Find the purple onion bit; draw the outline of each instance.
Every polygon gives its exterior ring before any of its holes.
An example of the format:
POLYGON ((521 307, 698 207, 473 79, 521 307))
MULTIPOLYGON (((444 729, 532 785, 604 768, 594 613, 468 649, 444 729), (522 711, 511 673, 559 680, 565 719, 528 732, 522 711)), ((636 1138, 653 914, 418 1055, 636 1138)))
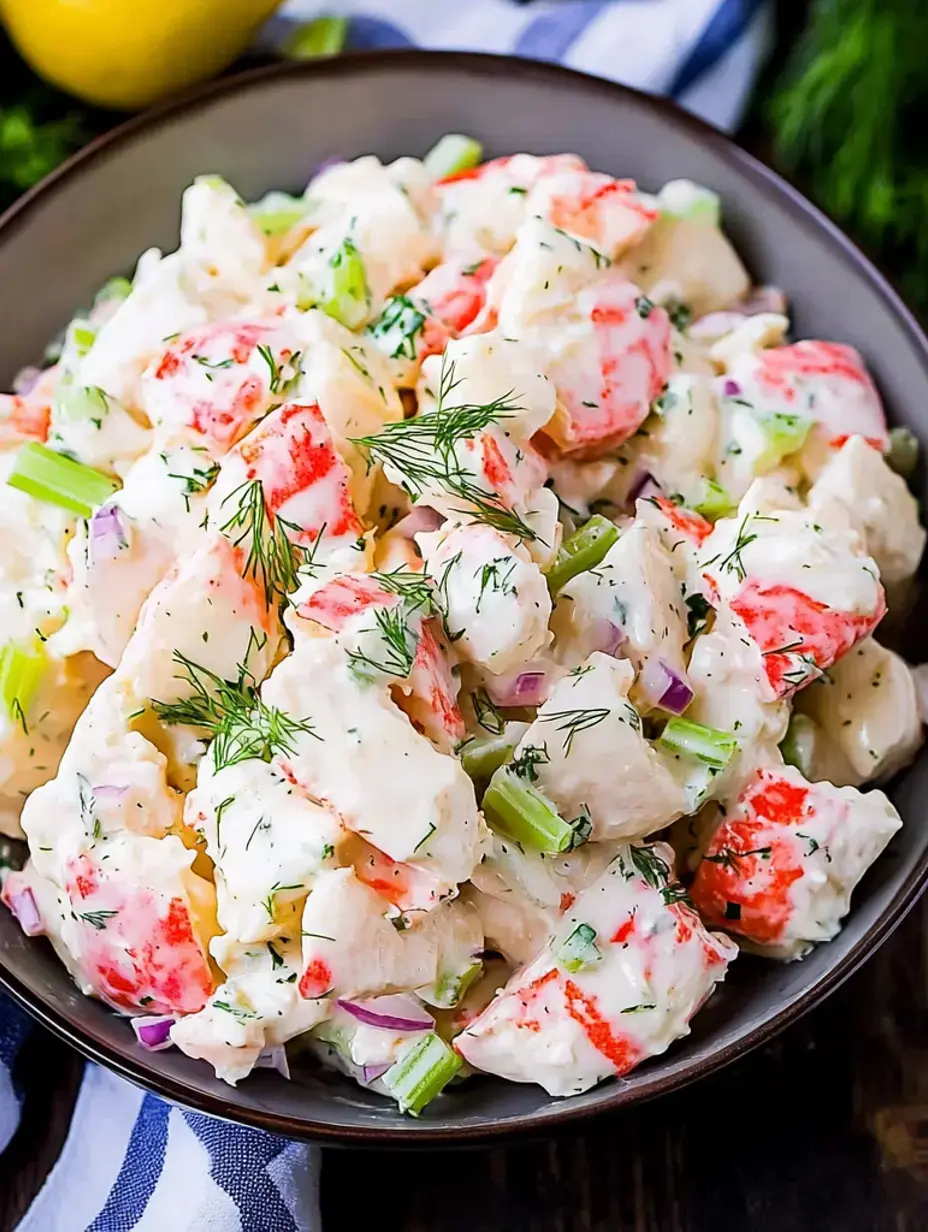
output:
POLYGON ((336 1004, 360 1022, 365 1025, 401 1033, 417 1032, 434 1029, 434 1021, 424 1008, 417 1005, 410 997, 389 996, 370 1000, 364 1003, 338 999, 336 1004), (382 1003, 380 1008, 375 1008, 378 1002, 382 1003))
POLYGON ((494 704, 505 708, 512 707, 538 706, 546 700, 549 682, 549 674, 545 669, 522 670, 514 675, 510 673, 487 680, 487 690, 494 704))
POLYGON ((7 901, 10 910, 27 936, 35 936, 40 935, 45 931, 37 904, 32 889, 28 887, 11 894, 7 901))
POLYGON ((651 705, 657 706, 674 714, 681 714, 692 701, 694 694, 683 674, 658 659, 649 659, 640 673, 639 682, 642 691, 651 705))
POLYGON ((111 504, 102 506, 93 513, 89 524, 91 553, 95 560, 103 556, 114 557, 128 546, 128 537, 122 511, 118 506, 111 504))
POLYGON ((642 470, 634 479, 628 491, 627 500, 629 505, 633 506, 638 499, 663 494, 660 485, 650 472, 642 470))
POLYGON ((620 625, 608 620, 598 621, 595 629, 596 641, 595 649, 608 655, 614 656, 626 639, 625 631, 620 625))
POLYGON ((379 1063, 372 1065, 362 1065, 360 1073, 360 1080, 365 1084, 370 1084, 384 1075, 390 1067, 390 1063, 379 1063))
POLYGON ((742 392, 742 388, 739 383, 729 377, 724 381, 723 388, 723 395, 726 397, 736 397, 740 396, 742 392))
POLYGON ((128 785, 103 784, 93 788, 93 795, 95 799, 119 799, 129 790, 128 785))
POLYGON ((165 1015, 158 1016, 140 1016, 131 1018, 131 1024, 140 1045, 148 1051, 160 1051, 173 1046, 170 1037, 170 1030, 176 1020, 173 1016, 165 1015))

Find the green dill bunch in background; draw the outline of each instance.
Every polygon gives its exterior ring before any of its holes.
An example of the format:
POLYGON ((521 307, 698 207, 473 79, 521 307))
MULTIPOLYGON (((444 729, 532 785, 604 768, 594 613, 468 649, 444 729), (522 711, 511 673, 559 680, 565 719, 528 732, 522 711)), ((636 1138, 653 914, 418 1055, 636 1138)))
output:
POLYGON ((813 0, 806 26, 770 99, 767 111, 776 161, 863 246, 889 268, 913 303, 928 316, 928 144, 925 121, 928 116, 928 2, 924 0, 813 0))

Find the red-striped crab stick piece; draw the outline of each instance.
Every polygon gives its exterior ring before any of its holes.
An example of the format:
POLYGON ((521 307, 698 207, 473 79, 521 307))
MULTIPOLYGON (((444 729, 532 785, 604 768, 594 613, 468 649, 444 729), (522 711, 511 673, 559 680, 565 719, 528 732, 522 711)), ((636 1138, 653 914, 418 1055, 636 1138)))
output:
POLYGON ((885 450, 890 442, 881 399, 859 353, 852 346, 818 340, 804 340, 790 345, 741 350, 727 357, 725 376, 719 379, 722 402, 744 407, 772 432, 803 429, 831 449, 838 449, 852 435, 862 436, 877 450, 885 450))
POLYGON ((475 1068, 515 1081, 537 1083, 554 1096, 578 1094, 610 1076, 622 1076, 649 1057, 663 1053, 674 1040, 688 1034, 690 1020, 723 977, 738 949, 721 935, 709 932, 686 903, 682 887, 671 880, 672 850, 663 844, 622 847, 600 878, 581 893, 563 917, 551 941, 532 962, 520 969, 480 1016, 455 1039, 455 1048, 475 1068))
POLYGON ((705 921, 733 933, 757 952, 785 959, 802 957, 815 943, 835 937, 848 910, 853 889, 903 823, 884 793, 875 790, 862 794, 853 787, 835 787, 827 782, 809 783, 798 770, 787 766, 762 768, 725 813, 698 866, 692 889, 693 900, 705 921))
MULTIPOLYGON (((437 589, 420 569, 400 568, 371 574, 340 574, 322 584, 294 608, 297 620, 309 620, 331 632, 348 657, 356 676, 361 680, 392 686, 396 702, 442 752, 452 752, 465 737, 464 723, 457 703, 458 683, 453 674, 437 589)), ((290 622, 296 632, 299 628, 296 620, 290 622)))
MULTIPOLYGON (((411 865, 425 875, 410 882, 423 896, 415 905, 426 908, 468 878, 480 858, 485 829, 478 813, 473 787, 458 759, 439 752, 425 735, 419 733, 393 699, 388 681, 372 679, 363 649, 348 653, 333 637, 299 639, 292 655, 279 664, 261 690, 263 702, 299 720, 311 730, 295 733, 289 750, 279 751, 271 761, 300 789, 334 809, 347 829, 354 831, 396 863, 411 865)), ((392 644, 407 664, 414 650, 401 633, 392 644)))
POLYGON ((331 434, 317 404, 288 403, 265 416, 218 464, 196 447, 181 445, 166 453, 155 447, 128 474, 126 486, 92 515, 87 534, 69 551, 75 571, 69 589, 79 627, 72 636, 115 667, 137 623, 142 603, 174 563, 198 548, 211 527, 226 528, 232 543, 245 542, 252 529, 271 536, 279 518, 296 550, 311 549, 325 527, 325 553, 357 543, 364 529, 355 511, 351 473, 333 443, 331 434))
POLYGON ((434 187, 439 202, 435 222, 446 251, 505 254, 513 244, 517 231, 528 216, 527 201, 529 190, 546 177, 562 172, 587 173, 586 164, 576 155, 566 154, 537 157, 525 153, 491 160, 456 172, 438 180, 434 187))
POLYGON ((614 259, 639 242, 659 215, 654 203, 638 192, 635 182, 590 171, 579 157, 569 154, 542 157, 522 154, 492 160, 441 179, 435 186, 440 203, 438 221, 447 245, 464 251, 481 249, 501 254, 510 248, 522 223, 538 216, 560 230, 593 243, 607 256, 614 259))
POLYGON ((152 362, 141 378, 140 404, 161 437, 176 436, 204 446, 214 458, 222 455, 251 429, 272 407, 286 400, 300 377, 302 352, 298 337, 280 319, 220 322, 177 335, 152 362))
POLYGON ((459 336, 477 321, 485 306, 487 283, 498 263, 493 257, 457 257, 447 259, 430 271, 423 280, 402 293, 390 297, 376 319, 368 326, 367 336, 388 361, 393 382, 398 387, 414 388, 423 360, 430 355, 440 354, 451 339, 459 336))
POLYGON ((513 251, 500 266, 488 289, 488 302, 496 312, 500 333, 532 347, 542 356, 543 369, 557 389, 557 412, 544 431, 554 449, 574 457, 596 458, 610 451, 635 433, 649 413, 651 403, 662 393, 672 370, 671 326, 667 312, 649 299, 638 286, 608 264, 610 259, 596 249, 534 218, 520 232, 513 251))
POLYGON ((134 688, 140 697, 177 702, 177 682, 190 693, 189 671, 178 671, 176 663, 187 661, 228 681, 240 679, 245 664, 255 683, 262 679, 275 654, 279 632, 277 608, 298 585, 297 569, 308 553, 325 553, 356 542, 363 529, 352 504, 349 470, 335 449, 318 405, 288 404, 272 412, 224 460, 209 500, 210 526, 197 550, 180 560, 150 596, 118 669, 121 678, 136 673, 134 688), (164 679, 173 662, 174 687, 164 679))
POLYGON ((2 897, 29 933, 47 934, 84 992, 97 996, 122 1012, 159 1015, 194 1012, 203 1006, 215 985, 208 959, 208 941, 217 932, 213 885, 190 870, 194 855, 176 836, 157 839, 125 832, 80 844, 63 841, 60 881, 45 880, 32 866, 7 878, 2 897))
POLYGON ((844 517, 829 517, 810 509, 787 509, 770 512, 757 512, 750 489, 736 515, 720 520, 702 545, 699 561, 705 595, 713 607, 723 603, 740 622, 760 653, 772 696, 785 697, 817 677, 877 626, 887 608, 875 561, 861 552, 860 539, 844 517))

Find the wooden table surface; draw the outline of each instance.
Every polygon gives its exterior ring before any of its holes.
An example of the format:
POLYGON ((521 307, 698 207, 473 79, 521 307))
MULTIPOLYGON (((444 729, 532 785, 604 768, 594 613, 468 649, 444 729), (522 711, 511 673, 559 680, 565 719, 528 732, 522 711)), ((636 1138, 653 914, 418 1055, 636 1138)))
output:
MULTIPOLYGON (((826 1232, 925 1232, 928 1218, 928 898, 920 903, 881 951, 831 999, 768 1046, 700 1084, 637 1109, 593 1120, 553 1139, 465 1152, 404 1153, 363 1151, 325 1151, 322 1186, 323 1232, 493 1232, 826 1232)), ((11 1231, 57 1154, 66 1132, 80 1064, 66 1046, 38 1034, 21 1060, 29 1093, 21 1130, 0 1162, 0 1232, 11 1231)))

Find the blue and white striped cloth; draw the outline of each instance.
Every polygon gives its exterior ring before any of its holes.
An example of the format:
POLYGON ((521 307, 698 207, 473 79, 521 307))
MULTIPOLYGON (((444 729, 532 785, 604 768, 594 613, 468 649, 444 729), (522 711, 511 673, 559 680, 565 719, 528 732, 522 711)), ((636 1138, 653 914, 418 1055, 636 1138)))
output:
MULTIPOLYGON (((174 1108, 94 1065, 87 1066, 66 1146, 18 1232, 307 1232, 319 1229, 318 1192, 319 1153, 313 1148, 174 1108)), ((552 61, 669 96, 721 128, 732 128, 740 119, 770 34, 771 11, 767 0, 538 0, 530 4, 504 0, 290 0, 282 16, 301 20, 326 12, 350 16, 348 45, 351 50, 411 46, 512 53, 552 61)), ((22 1012, 0 996, 0 1151, 6 1146, 18 1123, 19 1095, 15 1083, 15 1055, 30 1026, 22 1012)), ((279 17, 270 26, 272 38, 279 34, 279 17)))

